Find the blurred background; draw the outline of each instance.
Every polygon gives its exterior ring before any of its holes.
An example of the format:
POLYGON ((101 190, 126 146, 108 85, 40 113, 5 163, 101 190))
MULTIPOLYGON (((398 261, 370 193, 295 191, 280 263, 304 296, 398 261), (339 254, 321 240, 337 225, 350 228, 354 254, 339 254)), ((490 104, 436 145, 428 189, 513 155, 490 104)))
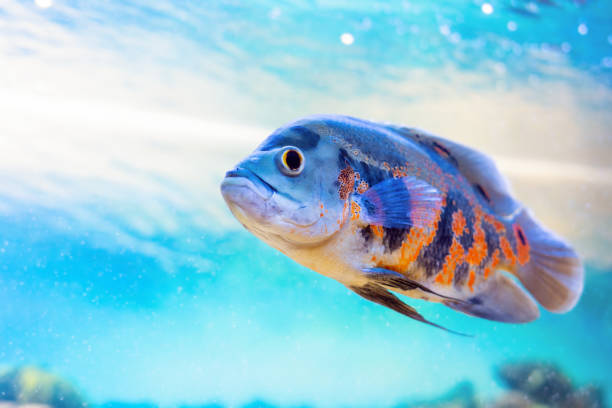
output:
POLYGON ((604 0, 345 1, 341 0, 164 1, 1 0, 0 5, 0 397, 0 406, 41 402, 53 406, 230 406, 403 407, 414 406, 605 407, 612 393, 612 250, 612 3, 604 0), (357 297, 341 285, 302 267, 255 239, 232 218, 217 189, 224 173, 276 128, 289 121, 313 113, 338 113, 414 126, 469 145, 494 156, 518 196, 548 226, 567 238, 584 258, 587 272, 584 296, 575 310, 563 316, 544 312, 538 321, 525 325, 509 325, 470 318, 437 305, 411 301, 427 318, 476 337, 463 338, 417 323, 357 297))

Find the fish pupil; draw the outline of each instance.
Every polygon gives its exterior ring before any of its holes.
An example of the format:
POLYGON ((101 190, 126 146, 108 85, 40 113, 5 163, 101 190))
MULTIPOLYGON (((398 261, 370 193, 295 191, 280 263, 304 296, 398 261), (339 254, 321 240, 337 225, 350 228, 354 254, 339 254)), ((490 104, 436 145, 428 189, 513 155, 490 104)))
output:
POLYGON ((287 150, 285 158, 285 162, 288 168, 293 171, 297 171, 300 167, 302 161, 301 156, 297 151, 293 150, 287 150))

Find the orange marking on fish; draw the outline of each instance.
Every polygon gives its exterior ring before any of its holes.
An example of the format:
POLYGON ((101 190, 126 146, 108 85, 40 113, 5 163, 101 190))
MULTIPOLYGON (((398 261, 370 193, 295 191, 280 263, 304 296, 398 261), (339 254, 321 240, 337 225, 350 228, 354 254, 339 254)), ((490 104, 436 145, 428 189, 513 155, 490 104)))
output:
POLYGON ((383 236, 383 229, 381 226, 377 225, 371 225, 371 228, 375 236, 382 238, 383 236))
POLYGON ((515 237, 517 244, 517 258, 520 265, 524 265, 529 262, 530 256, 530 249, 529 244, 520 225, 514 224, 513 226, 515 237))
POLYGON ((488 266, 487 265, 484 269, 484 278, 487 279, 488 279, 488 276, 489 278, 491 272, 491 268, 488 266))
POLYGON ((460 237, 464 232, 466 225, 466 221, 464 217, 461 209, 457 210, 454 214, 453 212, 452 221, 452 229, 455 236, 460 237))
POLYGON ((363 180, 362 179, 357 188, 358 193, 361 194, 362 194, 369 189, 369 186, 367 182, 363 180))
POLYGON ((435 213, 430 225, 429 226, 429 233, 425 236, 424 243, 423 241, 424 246, 429 246, 433 241, 437 233, 438 227, 438 223, 440 222, 442 210, 446 204, 446 198, 444 198, 440 207, 435 210, 435 213))
POLYGON ((475 280, 475 272, 472 270, 470 270, 468 282, 468 286, 471 292, 474 292, 474 287, 473 287, 475 280))
POLYGON ((513 266, 516 262, 516 257, 513 251, 509 242, 506 237, 502 235, 501 237, 500 235, 500 245, 503 253, 510 266, 513 266))
POLYGON ((354 188, 355 182, 354 174, 354 170, 349 166, 341 170, 337 178, 340 185, 339 192, 338 190, 340 199, 345 200, 347 199, 354 188))
MULTIPOLYGON (((437 225, 440 219, 444 202, 435 212, 433 217, 431 217, 427 225, 421 228, 415 227, 411 228, 409 232, 405 235, 399 250, 399 256, 393 265, 384 265, 388 269, 403 273, 407 271, 412 263, 416 261, 423 248, 431 244, 436 236, 437 229, 437 225)), ((371 225, 374 235, 382 237, 383 233, 382 229, 376 230, 381 227, 371 225)))
POLYGON ((360 215, 361 207, 355 201, 351 201, 351 220, 353 221, 358 219, 360 215))
POLYGON ((447 159, 450 155, 449 151, 443 146, 437 142, 434 142, 433 145, 434 150, 443 157, 447 159))
POLYGON ((505 232, 505 228, 504 224, 497 220, 494 220, 494 223, 492 224, 496 230, 497 231, 501 233, 503 233, 505 232))
POLYGON ((377 261, 376 260, 376 256, 374 255, 372 255, 371 260, 373 262, 377 261))
POLYGON ((499 249, 495 249, 495 250, 493 253, 491 261, 491 269, 493 270, 498 266, 500 262, 499 255, 500 254, 499 249))
POLYGON ((466 260, 469 264, 474 266, 479 265, 483 260, 487 256, 488 248, 486 241, 486 236, 484 231, 481 225, 482 216, 482 212, 477 206, 474 211, 475 217, 473 239, 473 243, 466 256, 466 260))
POLYGON ((409 233, 405 236, 401 246, 398 267, 400 271, 406 271, 411 264, 416 261, 423 248, 429 246, 433 241, 436 235, 438 222, 440 221, 442 209, 445 204, 445 197, 441 206, 435 210, 434 216, 430 220, 424 228, 420 228, 414 227, 410 229, 409 233))
POLYGON ((434 146, 434 150, 443 157, 448 157, 448 156, 445 151, 444 151, 438 147, 436 146, 434 146))
POLYGON ((424 229, 413 227, 404 239, 401 246, 398 267, 401 271, 406 271, 411 264, 416 261, 424 244, 427 240, 424 229))
POLYGON ((408 174, 405 168, 400 166, 401 167, 395 167, 392 169, 393 177, 396 178, 406 177, 408 174))
POLYGON ((386 162, 383 162, 382 165, 385 170, 390 171, 391 169, 390 165, 386 162))
POLYGON ((484 217, 485 221, 489 224, 493 226, 498 233, 504 233, 505 231, 505 227, 503 223, 498 220, 493 216, 489 214, 485 214, 484 217))
POLYGON ((445 262, 442 267, 442 271, 437 275, 435 281, 438 283, 447 285, 451 284, 454 278, 455 269, 459 264, 463 263, 465 255, 465 251, 462 245, 457 241, 456 237, 454 237, 448 254, 445 258, 445 262))

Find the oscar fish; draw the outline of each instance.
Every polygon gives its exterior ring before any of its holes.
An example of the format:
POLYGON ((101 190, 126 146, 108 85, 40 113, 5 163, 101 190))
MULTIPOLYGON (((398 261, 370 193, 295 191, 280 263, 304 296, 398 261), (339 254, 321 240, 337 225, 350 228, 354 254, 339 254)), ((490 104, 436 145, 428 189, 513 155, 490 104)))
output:
POLYGON ((468 315, 496 321, 516 323, 533 321, 539 317, 538 303, 550 312, 565 313, 575 306, 582 292, 584 272, 580 259, 570 245, 540 224, 529 210, 513 197, 508 183, 488 156, 461 144, 432 135, 418 129, 368 121, 346 116, 322 115, 304 118, 277 129, 232 170, 228 171, 221 185, 221 192, 232 213, 245 228, 262 240, 304 266, 338 281, 362 297, 417 320, 438 327, 393 293, 440 303, 468 315))

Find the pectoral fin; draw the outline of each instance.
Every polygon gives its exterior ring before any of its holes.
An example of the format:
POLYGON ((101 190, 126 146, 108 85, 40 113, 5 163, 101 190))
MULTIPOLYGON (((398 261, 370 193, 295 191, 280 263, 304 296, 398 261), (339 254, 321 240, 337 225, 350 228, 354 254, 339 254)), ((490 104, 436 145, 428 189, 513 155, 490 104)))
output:
POLYGON ((400 228, 413 227, 424 228, 430 226, 434 221, 436 216, 442 205, 443 196, 437 189, 425 182, 414 177, 408 176, 388 179, 373 186, 360 195, 353 198, 361 209, 361 215, 365 222, 375 225, 379 225, 390 228, 400 228))
POLYGON ((366 285, 360 286, 352 286, 349 288, 362 297, 366 299, 384 306, 411 318, 427 324, 458 335, 465 336, 470 336, 465 334, 454 331, 441 326, 426 319, 413 308, 405 303, 381 286, 374 283, 367 283, 366 285))

